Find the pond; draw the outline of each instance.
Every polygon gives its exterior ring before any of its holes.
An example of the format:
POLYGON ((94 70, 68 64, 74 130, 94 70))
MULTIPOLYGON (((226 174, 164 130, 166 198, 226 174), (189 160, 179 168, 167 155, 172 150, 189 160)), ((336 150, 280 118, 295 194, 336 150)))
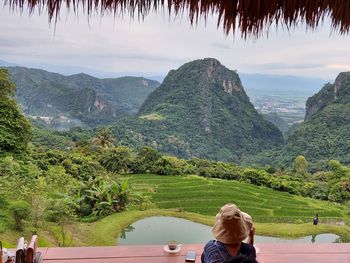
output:
MULTIPOLYGON (((140 245, 161 244, 165 244, 169 240, 176 240, 181 243, 206 243, 208 240, 213 239, 211 232, 211 227, 202 224, 179 218, 173 217, 156 216, 143 219, 136 222, 126 228, 118 239, 118 244, 125 245, 140 245)), ((295 239, 287 239, 263 236, 255 236, 255 243, 329 243, 340 242, 339 236, 334 234, 318 234, 320 235, 307 236, 295 239)))

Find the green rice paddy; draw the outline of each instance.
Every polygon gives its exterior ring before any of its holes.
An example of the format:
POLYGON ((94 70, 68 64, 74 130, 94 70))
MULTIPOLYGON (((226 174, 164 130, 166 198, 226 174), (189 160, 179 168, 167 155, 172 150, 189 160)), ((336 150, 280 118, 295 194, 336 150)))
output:
POLYGON ((229 203, 233 203, 239 206, 240 209, 250 214, 256 222, 287 222, 291 223, 300 222, 311 222, 315 213, 319 213, 321 220, 344 220, 344 209, 342 206, 333 204, 329 202, 325 202, 273 190, 266 188, 236 181, 232 181, 217 179, 213 179, 190 175, 176 176, 162 176, 146 174, 147 175, 134 175, 128 176, 130 184, 133 185, 134 190, 148 195, 156 207, 162 209, 174 209, 212 216, 216 214, 222 205, 229 203))

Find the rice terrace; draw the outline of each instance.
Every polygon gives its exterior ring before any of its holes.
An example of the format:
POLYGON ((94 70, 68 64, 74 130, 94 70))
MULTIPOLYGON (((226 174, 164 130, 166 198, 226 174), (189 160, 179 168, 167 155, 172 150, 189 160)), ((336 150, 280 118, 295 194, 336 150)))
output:
POLYGON ((345 216, 343 206, 331 205, 327 202, 316 201, 269 189, 265 187, 258 187, 250 184, 234 181, 230 181, 218 179, 209 179, 197 176, 168 176, 146 175, 133 175, 129 180, 133 183, 134 187, 141 192, 148 193, 156 206, 163 209, 178 209, 199 214, 213 216, 217 214, 217 208, 226 203, 233 202, 253 216, 256 222, 276 222, 279 218, 283 223, 283 218, 289 219, 291 224, 294 221, 310 222, 316 212, 327 218, 341 219, 345 216))
MULTIPOLYGON (((310 223, 316 211, 321 214, 325 223, 329 223, 344 222, 344 220, 349 220, 345 207, 327 202, 317 201, 309 198, 305 198, 269 189, 265 187, 260 187, 245 183, 234 181, 230 181, 219 179, 209 179, 197 176, 186 175, 180 176, 133 175, 129 179, 133 184, 136 189, 149 195, 153 203, 157 208, 177 210, 191 212, 206 216, 202 222, 206 222, 212 224, 213 217, 217 212, 217 208, 226 203, 233 202, 253 216, 255 222, 266 223, 310 223)), ((333 229, 338 229, 335 225, 333 229)))

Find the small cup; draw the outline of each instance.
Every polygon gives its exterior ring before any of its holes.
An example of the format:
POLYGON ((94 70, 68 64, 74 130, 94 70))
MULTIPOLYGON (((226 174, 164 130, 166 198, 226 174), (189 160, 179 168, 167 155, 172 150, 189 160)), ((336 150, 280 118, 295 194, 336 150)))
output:
POLYGON ((177 241, 173 240, 169 240, 171 241, 168 241, 167 245, 168 245, 169 250, 173 250, 177 249, 178 245, 177 241))

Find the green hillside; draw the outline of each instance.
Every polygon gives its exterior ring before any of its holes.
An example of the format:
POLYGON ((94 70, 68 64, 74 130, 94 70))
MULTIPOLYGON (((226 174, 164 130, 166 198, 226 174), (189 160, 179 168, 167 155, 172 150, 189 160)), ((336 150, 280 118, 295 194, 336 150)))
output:
POLYGON ((344 211, 342 206, 307 198, 276 191, 270 189, 236 181, 230 181, 218 179, 211 179, 195 176, 168 176, 146 175, 132 175, 129 180, 135 190, 142 192, 147 193, 158 208, 167 209, 177 209, 207 215, 215 215, 221 206, 227 203, 235 203, 243 210, 252 215, 255 221, 260 222, 289 222, 293 223, 299 220, 307 222, 311 221, 315 213, 319 213, 321 218, 337 218, 339 219, 344 217, 344 211))
POLYGON ((136 114, 147 97, 151 93, 161 84, 159 82, 141 77, 132 77, 130 76, 115 78, 98 79, 94 77, 90 76, 86 74, 77 74, 68 77, 69 81, 74 81, 78 86, 85 87, 90 87, 97 91, 102 98, 113 104, 118 106, 125 112, 133 114, 136 114))
POLYGON ((101 92, 108 98, 115 101, 119 105, 121 105, 122 109, 129 113, 136 114, 147 97, 151 93, 161 84, 156 81, 147 79, 142 77, 119 77, 121 78, 109 79, 102 79, 103 86, 98 90, 101 92))
POLYGON ((270 112, 272 113, 263 114, 263 116, 266 120, 271 122, 272 123, 277 127, 278 127, 280 131, 284 134, 288 131, 290 127, 289 128, 288 122, 287 122, 282 118, 275 112, 270 112))
POLYGON ((94 126, 112 123, 129 114, 137 112, 142 103, 145 99, 159 84, 158 82, 136 77, 128 77, 112 79, 100 79, 84 74, 78 74, 70 76, 66 76, 37 69, 32 69, 20 67, 9 67, 8 69, 12 80, 16 86, 16 99, 21 105, 25 113, 35 119, 52 128, 59 129, 65 129, 77 126, 94 126))
POLYGON ((149 145, 157 148, 162 152, 186 158, 192 156, 202 157, 217 160, 233 160, 237 161, 244 155, 259 152, 282 144, 283 140, 281 132, 271 123, 265 120, 254 108, 244 90, 238 75, 235 71, 230 70, 219 63, 216 59, 206 59, 193 61, 185 64, 178 69, 170 71, 162 83, 155 91, 151 93, 141 107, 137 118, 131 118, 117 123, 113 129, 119 140, 124 144, 134 146, 149 145))
POLYGON ((338 160, 347 165, 350 161, 350 132, 350 72, 345 73, 340 73, 333 84, 327 84, 316 94, 308 99, 306 107, 306 119, 293 133, 287 141, 282 151, 278 153, 280 162, 287 164, 296 156, 302 154, 309 162, 315 164, 310 168, 325 167, 328 161, 332 159, 338 160))

